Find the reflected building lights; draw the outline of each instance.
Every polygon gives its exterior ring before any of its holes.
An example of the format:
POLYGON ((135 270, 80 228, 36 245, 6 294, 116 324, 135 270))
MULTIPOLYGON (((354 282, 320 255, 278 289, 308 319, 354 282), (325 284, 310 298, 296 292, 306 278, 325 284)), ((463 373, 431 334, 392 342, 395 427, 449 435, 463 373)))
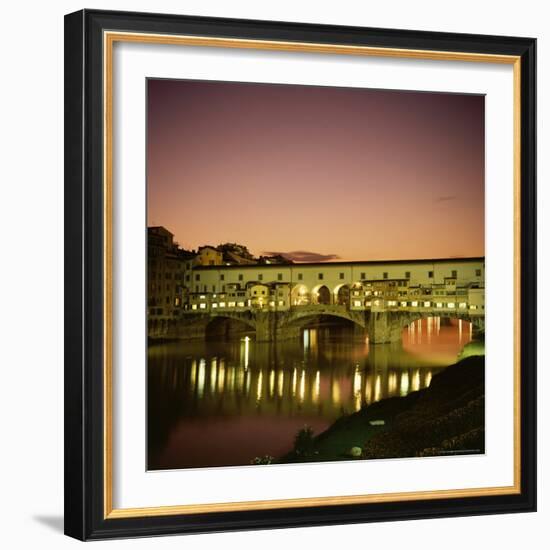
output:
POLYGON ((214 394, 215 392, 216 387, 217 367, 217 358, 213 358, 211 361, 210 372, 210 393, 214 394))
POLYGON ((428 371, 425 376, 425 387, 429 387, 430 384, 432 379, 432 372, 430 371, 428 371))
POLYGON ((251 378, 251 374, 250 371, 246 370, 244 374, 245 378, 245 392, 247 396, 249 395, 250 391, 251 378))
POLYGON ((394 371, 388 375, 388 391, 390 396, 394 395, 396 391, 397 387, 397 375, 394 371))
POLYGON ((305 398, 305 369, 302 369, 301 374, 300 380, 299 397, 300 402, 303 403, 305 398))
POLYGON ((317 329, 311 329, 310 332, 310 348, 316 349, 317 347, 317 341, 318 333, 317 329))
POLYGON ((353 390, 355 409, 357 412, 361 408, 362 398, 361 392, 362 382, 362 373, 356 365, 353 380, 353 390))
POLYGON ((411 387, 412 391, 418 391, 420 388, 420 373, 418 369, 414 372, 414 373, 412 377, 412 382, 411 387))
POLYGON ((270 371, 269 380, 269 396, 273 398, 275 386, 275 372, 273 369, 270 371))
POLYGON ((365 398, 365 402, 369 405, 372 401, 372 389, 371 376, 367 376, 365 386, 365 393, 364 391, 365 398))
POLYGON ((247 369, 249 364, 249 351, 250 339, 247 335, 244 339, 244 368, 247 369))
POLYGON ((197 366, 197 362, 195 359, 192 361, 191 372, 191 386, 194 390, 196 387, 196 376, 197 366))
POLYGON ((318 370, 316 371, 315 380, 313 386, 312 398, 314 403, 316 403, 319 401, 320 393, 320 371, 318 370))
POLYGON ((283 397, 284 383, 284 374, 285 376, 284 370, 280 370, 278 374, 277 381, 277 385, 278 395, 281 399, 283 397))
POLYGON ((261 370, 260 370, 257 381, 256 398, 257 403, 261 402, 262 396, 262 392, 263 374, 261 370))
POLYGON ((218 372, 218 392, 222 393, 224 389, 225 383, 225 362, 222 358, 219 363, 218 372))
POLYGON ((202 397, 204 393, 204 389, 206 373, 206 359, 201 359, 199 363, 198 373, 197 380, 197 392, 199 397, 202 397))
POLYGON ((409 377, 408 372, 402 372, 401 374, 400 389, 400 395, 403 396, 408 394, 409 390, 409 377))
POLYGON ((334 380, 332 386, 332 399, 333 403, 337 404, 340 403, 341 398, 340 385, 338 380, 334 380))
POLYGON ((353 392, 354 394, 361 391, 362 376, 358 366, 355 367, 355 368, 353 380, 353 392))
POLYGON ((376 377, 375 381, 374 394, 374 401, 376 402, 380 400, 381 396, 381 378, 380 374, 377 374, 376 377))
POLYGON ((274 344, 256 343, 247 336, 227 344, 209 342, 207 347, 193 342, 185 348, 173 346, 174 356, 162 356, 154 349, 148 361, 157 361, 151 365, 150 373, 163 388, 179 399, 178 391, 195 398, 182 401, 181 411, 193 413, 197 410, 209 416, 262 415, 275 421, 275 417, 286 418, 289 414, 307 419, 318 417, 320 422, 333 422, 344 409, 350 413, 389 397, 402 396, 429 386, 432 378, 449 355, 453 361, 457 350, 467 342, 472 330, 472 323, 456 318, 442 325, 440 317, 433 316, 412 322, 402 331, 403 345, 381 345, 369 355, 363 353, 369 338, 352 338, 353 331, 340 326, 333 328, 328 322, 316 330, 308 329, 302 332, 297 340, 274 344), (309 350, 304 358, 302 345, 309 350), (321 346, 322 353, 314 349, 314 345, 321 346), (208 357, 203 349, 209 349, 208 357), (414 341, 414 347, 407 348, 414 341))

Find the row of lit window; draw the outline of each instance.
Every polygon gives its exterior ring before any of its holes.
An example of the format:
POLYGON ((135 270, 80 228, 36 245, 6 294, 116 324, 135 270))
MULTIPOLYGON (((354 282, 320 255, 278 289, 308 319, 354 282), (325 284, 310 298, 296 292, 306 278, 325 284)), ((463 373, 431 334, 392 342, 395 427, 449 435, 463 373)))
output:
MULTIPOLYGON (((226 302, 212 303, 211 306, 213 310, 218 308, 222 309, 229 308, 233 308, 237 307, 241 308, 245 307, 245 302, 239 302, 229 301, 231 302, 226 302)), ((199 304, 192 304, 191 310, 204 309, 208 308, 206 303, 201 303, 199 304)), ((285 301, 279 299, 278 306, 281 307, 285 306, 285 301)), ((269 304, 270 307, 275 307, 275 301, 270 301, 269 304)), ((248 305, 250 307, 250 300, 248 305)))
MULTIPOLYGON (((404 308, 407 307, 432 307, 432 303, 428 301, 423 302, 420 306, 418 301, 413 301, 409 303, 405 301, 399 302, 399 306, 404 308)), ((437 302, 433 305, 438 308, 456 309, 457 304, 451 302, 447 303, 437 302)), ((385 304, 389 307, 398 307, 398 302, 396 301, 388 300, 385 304)), ((458 304, 458 309, 467 309, 469 304, 462 302, 458 304)), ((353 303, 353 307, 362 307, 363 303, 359 300, 355 300, 353 303)), ((374 302, 369 301, 365 302, 366 307, 371 307, 374 302)), ((473 310, 477 309, 477 305, 470 305, 469 309, 473 310)), ((380 305, 380 300, 375 300, 373 305, 377 306, 380 305)))

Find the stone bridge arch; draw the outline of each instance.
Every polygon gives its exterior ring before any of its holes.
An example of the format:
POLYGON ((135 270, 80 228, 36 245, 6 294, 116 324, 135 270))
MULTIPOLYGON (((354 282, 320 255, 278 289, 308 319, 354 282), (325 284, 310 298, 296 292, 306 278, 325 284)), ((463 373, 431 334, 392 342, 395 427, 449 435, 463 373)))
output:
POLYGON ((364 312, 359 312, 349 311, 345 306, 331 305, 326 305, 322 306, 317 305, 294 308, 287 312, 281 312, 277 325, 277 338, 284 339, 297 337, 305 326, 312 321, 321 317, 331 317, 337 319, 342 319, 353 323, 357 332, 361 335, 366 335, 366 318, 364 312))
POLYGON ((466 312, 454 312, 442 311, 441 313, 432 311, 428 312, 400 312, 400 328, 403 329, 412 323, 421 319, 434 318, 463 320, 472 324, 473 328, 480 332, 484 332, 484 316, 472 315, 466 312))
POLYGON ((348 320, 364 328, 366 327, 365 315, 364 312, 357 311, 357 312, 348 310, 346 307, 337 305, 329 305, 322 307, 315 305, 316 306, 296 308, 290 311, 280 319, 280 326, 283 326, 300 322, 306 323, 319 316, 328 316, 348 320))
POLYGON ((247 329, 256 332, 257 328, 257 322, 253 315, 249 312, 221 312, 210 314, 206 320, 204 326, 204 330, 205 336, 229 336, 243 332, 247 329))

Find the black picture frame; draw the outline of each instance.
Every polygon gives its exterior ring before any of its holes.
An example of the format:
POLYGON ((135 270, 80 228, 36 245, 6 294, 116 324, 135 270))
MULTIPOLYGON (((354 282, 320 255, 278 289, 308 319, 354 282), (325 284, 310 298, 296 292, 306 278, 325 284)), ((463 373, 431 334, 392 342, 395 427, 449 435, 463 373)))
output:
POLYGON ((525 38, 334 26, 140 13, 85 10, 65 16, 65 533, 81 540, 321 525, 536 511, 536 210, 535 201, 536 171, 536 39, 525 38), (105 30, 130 32, 314 43, 430 51, 509 55, 519 57, 521 69, 520 246, 520 422, 521 490, 518 494, 285 508, 173 515, 105 518, 104 451, 104 221, 104 153, 103 86, 104 82, 103 35, 105 30))

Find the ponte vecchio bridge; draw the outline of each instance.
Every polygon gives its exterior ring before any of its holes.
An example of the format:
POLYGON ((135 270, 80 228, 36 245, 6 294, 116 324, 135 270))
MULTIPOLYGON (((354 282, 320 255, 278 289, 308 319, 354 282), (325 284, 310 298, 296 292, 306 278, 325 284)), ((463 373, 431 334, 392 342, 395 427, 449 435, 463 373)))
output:
POLYGON ((404 327, 421 318, 437 317, 456 318, 471 322, 477 331, 483 331, 485 314, 484 291, 485 266, 483 257, 477 258, 377 262, 274 264, 195 266, 186 273, 184 291, 178 316, 161 326, 149 326, 149 336, 187 339, 204 338, 210 326, 216 325, 227 332, 235 321, 245 325, 255 332, 257 341, 267 341, 297 337, 305 325, 327 316, 343 319, 354 323, 356 331, 374 344, 398 341, 404 327))

